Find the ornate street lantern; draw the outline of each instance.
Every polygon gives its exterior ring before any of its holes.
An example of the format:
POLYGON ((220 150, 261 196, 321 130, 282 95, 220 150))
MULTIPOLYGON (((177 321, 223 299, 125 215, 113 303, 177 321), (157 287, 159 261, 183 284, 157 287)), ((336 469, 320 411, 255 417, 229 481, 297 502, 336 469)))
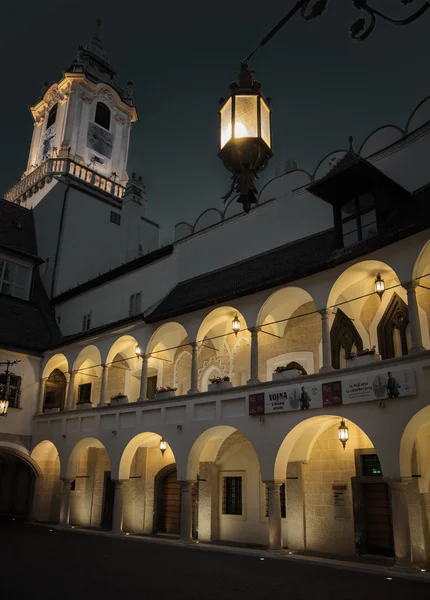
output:
POLYGON ((381 300, 385 290, 385 283, 383 278, 382 280, 380 273, 378 273, 375 279, 374 283, 375 291, 378 295, 381 300))
POLYGON ((6 398, 1 398, 0 396, 0 416, 4 416, 3 417, 7 416, 7 414, 9 402, 6 398))
POLYGON ((142 357, 142 350, 138 344, 135 349, 135 353, 138 359, 142 357))
POLYGON ((225 203, 236 192, 238 202, 243 204, 244 211, 249 212, 251 205, 257 203, 257 190, 254 182, 259 173, 265 169, 272 155, 271 118, 270 99, 264 97, 261 91, 261 84, 255 81, 247 63, 241 63, 240 74, 237 82, 233 82, 230 86, 231 94, 227 100, 221 99, 222 105, 220 111, 220 150, 218 155, 227 169, 232 173, 232 183, 230 191, 223 198, 225 203))
POLYGON ((348 428, 345 423, 344 419, 342 419, 339 427, 338 428, 338 436, 339 440, 342 444, 344 449, 349 438, 349 432, 348 428))
POLYGON ((165 441, 163 437, 160 440, 159 446, 161 454, 164 456, 164 454, 167 448, 167 444, 166 439, 165 441))
POLYGON ((232 329, 236 336, 240 330, 241 326, 241 324, 237 314, 236 313, 232 321, 232 329))

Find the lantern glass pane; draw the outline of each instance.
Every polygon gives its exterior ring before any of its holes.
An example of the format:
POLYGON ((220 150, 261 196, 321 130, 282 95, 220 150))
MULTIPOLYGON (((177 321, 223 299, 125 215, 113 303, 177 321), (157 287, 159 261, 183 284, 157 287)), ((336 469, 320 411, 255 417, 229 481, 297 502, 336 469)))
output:
POLYGON ((253 95, 247 95, 245 96, 239 95, 235 97, 235 113, 234 138, 252 137, 258 137, 257 103, 257 96, 253 95))
POLYGON ((231 138, 232 134, 232 127, 231 123, 232 117, 232 102, 231 97, 223 106, 220 111, 221 118, 221 122, 220 141, 220 148, 222 149, 225 145, 231 138))
POLYGON ((260 102, 261 118, 261 137, 266 144, 271 148, 271 139, 270 116, 270 111, 265 101, 261 98, 260 102))

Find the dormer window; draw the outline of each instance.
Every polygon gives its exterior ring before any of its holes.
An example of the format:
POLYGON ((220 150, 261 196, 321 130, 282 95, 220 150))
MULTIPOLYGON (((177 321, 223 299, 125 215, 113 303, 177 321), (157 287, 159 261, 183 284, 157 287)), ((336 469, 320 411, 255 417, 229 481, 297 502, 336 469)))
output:
POLYGON ((98 102, 96 106, 95 119, 95 123, 99 125, 105 129, 109 131, 110 127, 110 123, 111 113, 109 108, 102 102, 98 102))
POLYGON ((30 269, 15 263, 0 259, 0 293, 3 294, 12 296, 23 299, 27 298, 27 291, 30 269))
POLYGON ((377 222, 374 197, 372 193, 366 193, 350 201, 341 208, 342 230, 343 247, 349 246, 367 238, 371 237, 377 233, 377 222))
POLYGON ((47 121, 46 129, 48 129, 56 122, 56 118, 58 106, 58 104, 55 104, 51 109, 49 112, 48 118, 47 121))

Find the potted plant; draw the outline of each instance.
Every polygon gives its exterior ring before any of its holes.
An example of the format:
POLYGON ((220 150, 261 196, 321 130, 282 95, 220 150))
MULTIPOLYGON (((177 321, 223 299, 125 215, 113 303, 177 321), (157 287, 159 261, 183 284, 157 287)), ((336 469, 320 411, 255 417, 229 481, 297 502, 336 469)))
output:
POLYGON ((382 356, 376 352, 376 348, 374 345, 373 347, 364 349, 355 353, 350 353, 346 358, 347 367, 358 366, 369 364, 380 361, 382 356))
POLYGON ((86 410, 94 408, 90 400, 87 399, 79 401, 78 399, 76 406, 76 409, 81 410, 86 410))
POLYGON ((291 379, 302 376, 302 372, 298 369, 294 367, 284 366, 277 366, 272 375, 272 381, 276 381, 280 380, 291 379))
POLYGON ((121 393, 119 393, 111 397, 110 401, 110 405, 113 406, 128 403, 128 398, 125 394, 121 393))
POLYGON ((55 406, 54 402, 50 399, 47 399, 45 402, 44 411, 46 414, 59 413, 60 411, 60 407, 56 406, 55 406))
POLYGON ((232 383, 230 380, 229 376, 216 376, 209 379, 208 390, 209 391, 218 391, 230 388, 232 387, 232 383))
POLYGON ((167 386, 156 387, 156 399, 164 399, 172 397, 174 397, 177 389, 178 388, 167 385, 167 386))

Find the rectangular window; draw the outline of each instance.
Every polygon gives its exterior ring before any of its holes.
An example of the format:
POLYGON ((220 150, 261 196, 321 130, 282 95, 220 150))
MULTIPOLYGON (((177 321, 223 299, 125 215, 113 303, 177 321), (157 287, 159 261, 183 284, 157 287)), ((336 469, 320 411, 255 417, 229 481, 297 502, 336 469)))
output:
POLYGON ((91 402, 91 390, 92 384, 90 383, 87 383, 79 385, 78 392, 78 404, 86 404, 91 402))
POLYGON ((141 292, 133 294, 130 296, 129 307, 129 316, 134 316, 140 314, 141 310, 141 292))
POLYGON ((91 322, 92 314, 91 312, 83 316, 83 323, 82 330, 83 332, 88 331, 91 327, 91 322))
POLYGON ((362 476, 382 476, 382 472, 380 462, 377 454, 362 454, 361 456, 362 476))
POLYGON ((222 514, 227 515, 242 515, 242 476, 225 476, 223 479, 222 506, 222 514))
POLYGON ((111 222, 116 224, 119 225, 121 224, 121 214, 111 211, 110 216, 110 220, 111 222))
POLYGON ((7 376, 5 372, 0 374, 0 397, 5 398, 9 401, 9 407, 14 408, 19 408, 20 403, 21 381, 21 377, 15 375, 9 372, 7 376))
POLYGON ((368 193, 348 202, 341 208, 343 246, 346 247, 377 234, 377 224, 376 211, 374 207, 375 201, 373 194, 368 193))
POLYGON ((0 260, 0 293, 23 299, 26 297, 30 269, 14 263, 1 259, 0 260))
MULTIPOLYGON (((280 487, 280 491, 281 513, 281 518, 286 518, 286 492, 285 483, 283 483, 280 487)), ((268 517, 269 507, 269 494, 268 487, 266 484, 265 489, 265 517, 268 517)))
POLYGON ((157 384, 157 376, 152 376, 147 378, 147 398, 151 400, 156 398, 155 397, 156 390, 157 384))

